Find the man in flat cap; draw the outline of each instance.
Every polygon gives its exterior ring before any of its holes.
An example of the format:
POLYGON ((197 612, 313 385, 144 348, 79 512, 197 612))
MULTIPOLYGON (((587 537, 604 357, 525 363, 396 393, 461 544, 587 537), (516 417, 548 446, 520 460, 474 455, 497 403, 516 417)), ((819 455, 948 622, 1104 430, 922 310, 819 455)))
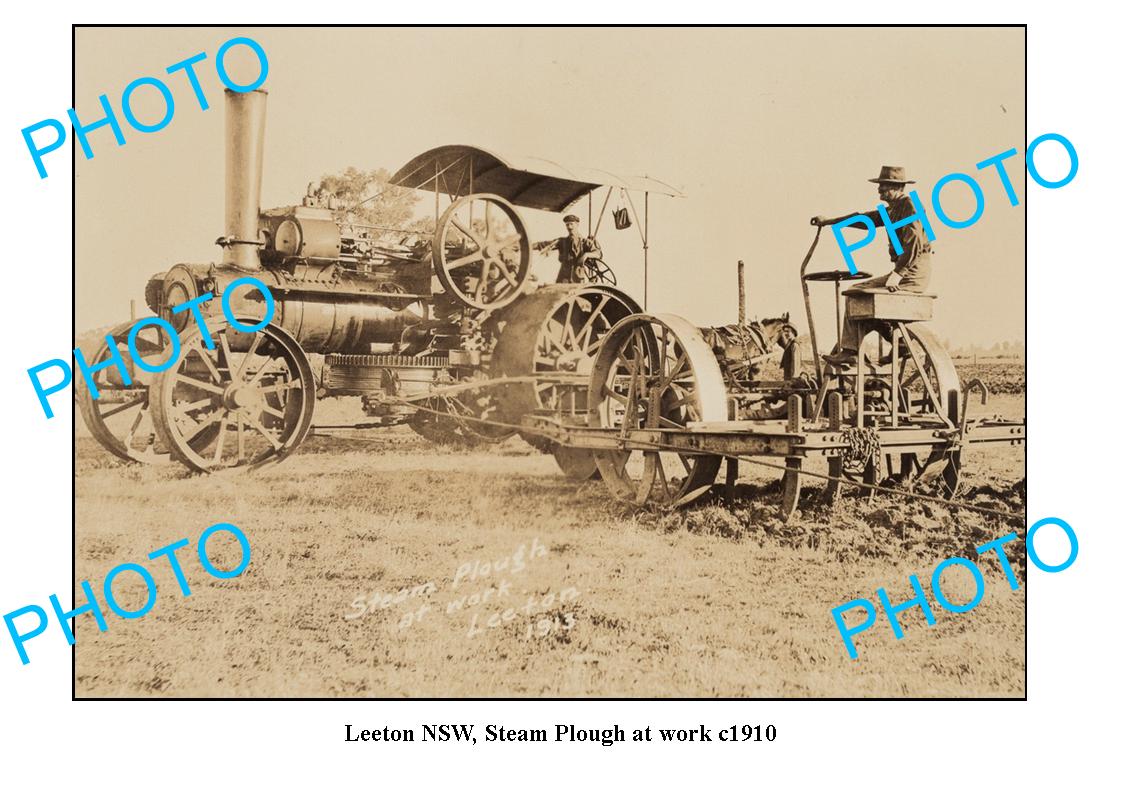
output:
POLYGON ((575 215, 565 215, 563 220, 568 234, 563 237, 533 244, 536 251, 547 252, 553 249, 557 250, 560 263, 560 267, 556 282, 561 283, 575 283, 588 281, 588 272, 584 265, 589 258, 601 259, 602 254, 599 246, 594 238, 580 236, 579 231, 580 219, 575 215))
MULTIPOLYGON (((884 288, 892 292, 899 290, 920 293, 925 291, 931 277, 931 260, 933 251, 923 225, 911 200, 907 194, 905 186, 916 182, 906 178, 903 166, 883 166, 878 177, 868 180, 878 185, 878 197, 886 204, 888 218, 894 223, 913 216, 911 223, 895 228, 902 252, 897 254, 891 239, 889 243, 889 256, 895 267, 888 274, 858 283, 853 289, 884 288)), ((843 325, 843 332, 839 347, 834 353, 823 356, 827 361, 839 366, 855 361, 860 343, 857 325, 851 320, 847 311, 843 325)), ((817 226, 829 226, 857 215, 866 216, 876 228, 884 226, 881 214, 876 210, 849 214, 833 218, 813 217, 811 223, 817 226)))

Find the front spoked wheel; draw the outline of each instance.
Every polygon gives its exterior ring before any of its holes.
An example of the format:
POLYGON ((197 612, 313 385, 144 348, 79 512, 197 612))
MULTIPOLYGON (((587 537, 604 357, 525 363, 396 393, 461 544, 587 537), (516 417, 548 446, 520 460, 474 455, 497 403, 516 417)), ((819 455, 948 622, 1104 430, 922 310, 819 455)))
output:
MULTIPOLYGON (((154 385, 152 407, 157 432, 176 460, 199 472, 241 469, 256 469, 285 459, 306 437, 311 425, 315 396, 313 372, 304 351, 288 332, 271 324, 253 333, 236 330, 226 319, 208 319, 208 327, 214 340, 214 349, 208 348, 198 327, 183 337, 178 365, 162 374, 154 385)), ((255 319, 238 319, 242 327, 255 325, 255 319)))

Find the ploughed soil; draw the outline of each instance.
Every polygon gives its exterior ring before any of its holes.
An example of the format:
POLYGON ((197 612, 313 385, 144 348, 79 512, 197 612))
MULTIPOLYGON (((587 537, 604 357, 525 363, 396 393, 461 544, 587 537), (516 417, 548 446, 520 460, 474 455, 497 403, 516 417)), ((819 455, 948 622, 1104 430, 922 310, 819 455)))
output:
MULTIPOLYGON (((992 394, 1024 395, 1026 387, 1026 371, 1024 361, 1013 359, 1003 359, 990 358, 986 359, 955 359, 955 366, 962 384, 966 384, 969 380, 977 378, 984 382, 992 394)), ((977 399, 973 394, 971 401, 977 399)))
MULTIPOLYGON (((1022 587, 1012 592, 993 554, 976 555, 974 547, 1008 533, 1025 533, 1021 522, 901 496, 861 499, 848 490, 833 507, 815 503, 819 482, 808 478, 803 509, 787 524, 778 519, 777 471, 745 463, 732 501, 716 495, 689 509, 651 514, 612 500, 599 480, 576 484, 564 478, 550 458, 516 438, 480 452, 435 446, 402 427, 341 437, 312 437, 290 459, 265 472, 195 477, 176 465, 148 467, 122 464, 100 449, 79 423, 76 439, 76 570, 99 590, 104 573, 122 562, 146 563, 157 581, 159 598, 147 616, 129 621, 109 614, 109 631, 99 632, 88 614, 77 619, 76 690, 77 696, 492 696, 1023 697, 1025 692, 1025 555, 1021 541, 1006 546, 1022 587), (853 599, 877 601, 880 587, 894 604, 912 598, 909 574, 924 584, 937 622, 930 627, 915 606, 898 615, 904 632, 897 640, 884 614, 857 640, 858 660, 848 658, 830 609, 853 599), (220 581, 203 572, 194 545, 204 527, 230 521, 246 532, 252 549, 250 566, 238 577, 220 581), (931 570, 951 555, 978 560, 986 582, 982 602, 968 613, 948 613, 931 597, 931 570), (192 593, 184 597, 166 561, 147 562, 148 553, 183 537, 192 540, 178 555, 192 593)), ((966 506, 1025 512, 1025 448, 1005 445, 968 451, 960 499, 966 506)), ((943 591, 955 603, 968 603, 975 587, 965 568, 952 566, 942 578, 943 591)), ((996 395, 985 409, 972 397, 972 413, 1024 417, 1024 395, 996 395)), ((134 610, 146 599, 141 578, 126 573, 113 588, 120 604, 134 610)), ((209 543, 214 565, 227 570, 238 563, 238 545, 221 533, 209 543)), ((353 418, 358 406, 339 399, 316 409, 320 424, 353 418)), ((854 625, 864 617, 860 609, 846 617, 854 625)))

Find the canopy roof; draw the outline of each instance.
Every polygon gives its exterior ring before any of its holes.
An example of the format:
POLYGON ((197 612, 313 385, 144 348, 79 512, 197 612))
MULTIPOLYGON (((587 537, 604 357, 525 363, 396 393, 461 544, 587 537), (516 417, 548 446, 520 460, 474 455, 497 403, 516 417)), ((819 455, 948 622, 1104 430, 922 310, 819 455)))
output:
POLYGON ((390 179, 391 183, 401 186, 462 195, 469 193, 490 193, 498 195, 515 205, 536 209, 560 212, 588 193, 602 186, 620 187, 632 191, 647 192, 676 197, 684 196, 681 192, 664 182, 646 177, 627 177, 596 169, 570 169, 548 160, 533 157, 509 158, 469 145, 448 145, 432 149, 413 158, 390 179))

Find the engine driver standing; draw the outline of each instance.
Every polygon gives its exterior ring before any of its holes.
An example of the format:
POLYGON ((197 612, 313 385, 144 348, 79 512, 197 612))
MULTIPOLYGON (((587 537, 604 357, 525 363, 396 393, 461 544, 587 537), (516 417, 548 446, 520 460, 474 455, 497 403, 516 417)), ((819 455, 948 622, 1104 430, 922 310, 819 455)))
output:
POLYGON ((584 266, 587 259, 594 258, 599 259, 603 256, 599 245, 593 237, 581 237, 578 230, 580 221, 579 217, 571 214, 564 217, 563 221, 569 235, 556 239, 534 243, 534 249, 544 253, 557 248, 560 263, 561 263, 556 282, 561 283, 582 283, 588 281, 588 273, 584 266))

